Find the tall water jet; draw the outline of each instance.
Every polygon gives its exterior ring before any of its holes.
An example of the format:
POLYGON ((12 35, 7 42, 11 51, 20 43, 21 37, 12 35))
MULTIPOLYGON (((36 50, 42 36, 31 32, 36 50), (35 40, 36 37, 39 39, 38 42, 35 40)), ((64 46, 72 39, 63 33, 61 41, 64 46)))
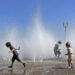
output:
MULTIPOLYGON (((37 15, 34 19, 34 23, 32 24, 34 24, 32 29, 31 30, 31 31, 25 39, 24 42, 25 48, 24 49, 28 50, 27 54, 29 52, 28 56, 29 54, 32 59, 33 57, 33 61, 37 60, 35 59, 43 60, 45 58, 50 58, 54 57, 53 48, 55 42, 56 42, 54 37, 53 36, 51 32, 49 33, 44 27, 44 25, 40 19, 39 15, 38 17, 37 15)), ((24 52, 24 54, 25 54, 25 53, 24 52)))

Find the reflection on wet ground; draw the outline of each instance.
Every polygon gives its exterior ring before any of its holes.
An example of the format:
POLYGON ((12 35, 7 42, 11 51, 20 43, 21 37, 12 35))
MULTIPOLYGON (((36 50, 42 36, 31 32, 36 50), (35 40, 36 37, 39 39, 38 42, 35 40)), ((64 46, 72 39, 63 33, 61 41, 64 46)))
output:
MULTIPOLYGON (((60 62, 56 62, 52 61, 54 62, 47 61, 45 62, 26 62, 26 67, 24 70, 23 64, 22 66, 19 62, 18 65, 16 62, 14 65, 13 69, 9 69, 7 66, 9 65, 9 63, 3 64, 5 63, 0 63, 0 75, 75 75, 75 68, 73 69, 67 69, 67 62, 62 62, 64 63, 60 62)), ((75 66, 75 63, 73 63, 74 64, 75 66)))

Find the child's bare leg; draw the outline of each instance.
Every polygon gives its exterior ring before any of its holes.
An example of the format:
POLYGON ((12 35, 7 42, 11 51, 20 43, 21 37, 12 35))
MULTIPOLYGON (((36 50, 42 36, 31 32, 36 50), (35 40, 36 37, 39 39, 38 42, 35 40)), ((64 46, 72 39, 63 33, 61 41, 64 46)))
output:
POLYGON ((60 53, 59 56, 60 58, 60 53))
POLYGON ((16 60, 23 64, 24 68, 25 67, 25 63, 19 59, 18 55, 16 58, 16 60))
POLYGON ((58 60, 60 56, 60 55, 61 54, 57 54, 58 60))
POLYGON ((15 57, 14 55, 12 58, 11 66, 8 67, 13 67, 14 62, 16 58, 15 57))
POLYGON ((21 61, 19 61, 23 64, 25 62, 21 61))
POLYGON ((71 67, 73 70, 73 65, 71 61, 71 67))
POLYGON ((68 59, 68 65, 70 68, 70 61, 68 59))
POLYGON ((25 63, 22 61, 20 61, 23 65, 25 68, 25 63))
POLYGON ((14 63, 13 61, 9 67, 8 65, 8 68, 12 68, 14 63))
POLYGON ((13 66, 14 61, 13 63, 12 61, 11 66, 13 66))
POLYGON ((17 60, 21 63, 22 63, 24 67, 26 66, 25 63, 18 58, 17 60))

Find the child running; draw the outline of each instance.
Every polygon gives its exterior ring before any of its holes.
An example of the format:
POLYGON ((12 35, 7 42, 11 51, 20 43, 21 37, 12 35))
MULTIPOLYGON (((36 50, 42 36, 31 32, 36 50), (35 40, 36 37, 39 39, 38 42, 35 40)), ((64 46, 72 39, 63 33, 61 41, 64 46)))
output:
POLYGON ((67 50, 67 54, 64 54, 68 56, 68 68, 69 68, 73 69, 72 58, 73 54, 71 46, 69 42, 67 42, 66 45, 67 50))
POLYGON ((19 59, 19 55, 17 51, 18 50, 20 50, 20 47, 17 49, 12 46, 10 42, 8 42, 6 43, 6 47, 8 47, 10 49, 9 54, 10 52, 13 53, 12 62, 10 66, 7 67, 9 68, 13 68, 13 64, 15 60, 16 60, 23 64, 24 68, 25 67, 25 63, 23 62, 19 59))

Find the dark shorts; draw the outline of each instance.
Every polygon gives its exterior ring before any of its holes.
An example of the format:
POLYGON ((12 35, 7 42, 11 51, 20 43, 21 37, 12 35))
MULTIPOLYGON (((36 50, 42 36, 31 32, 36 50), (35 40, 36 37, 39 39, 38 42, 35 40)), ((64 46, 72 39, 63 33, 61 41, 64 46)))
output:
POLYGON ((19 59, 19 56, 13 55, 12 59, 12 63, 13 62, 16 60, 20 62, 22 61, 19 59))

